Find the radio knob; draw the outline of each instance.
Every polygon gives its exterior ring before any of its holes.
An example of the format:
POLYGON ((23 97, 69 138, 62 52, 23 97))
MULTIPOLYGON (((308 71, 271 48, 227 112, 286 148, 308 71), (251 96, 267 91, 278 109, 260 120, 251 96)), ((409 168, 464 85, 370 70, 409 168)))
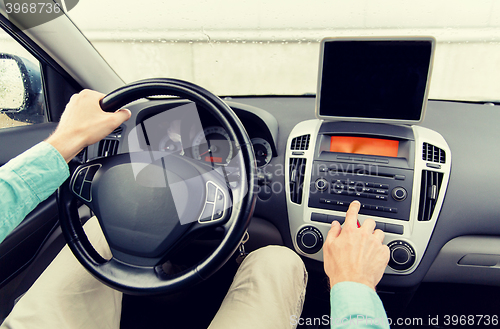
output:
POLYGON ((306 226, 299 231, 297 235, 296 240, 299 249, 305 253, 309 254, 313 254, 317 252, 322 248, 323 244, 323 238, 322 234, 316 227, 310 226, 306 226))
POLYGON ((327 189, 328 185, 328 184, 327 180, 323 178, 320 178, 316 180, 315 185, 316 189, 320 191, 323 191, 327 189))
POLYGON ((390 260, 388 265, 392 268, 396 270, 403 271, 408 269, 412 267, 415 261, 415 251, 411 245, 404 241, 397 240, 391 242, 388 246, 390 250, 390 260))
POLYGON ((308 231, 303 234, 301 239, 303 246, 310 249, 315 247, 317 245, 318 241, 318 237, 316 233, 312 231, 308 231))
POLYGON ((410 258, 409 250, 404 247, 397 247, 392 250, 391 255, 392 260, 397 264, 402 265, 407 264, 410 258))
POLYGON ((395 187, 392 191, 392 197, 397 201, 402 201, 406 199, 407 195, 407 191, 402 187, 395 187))

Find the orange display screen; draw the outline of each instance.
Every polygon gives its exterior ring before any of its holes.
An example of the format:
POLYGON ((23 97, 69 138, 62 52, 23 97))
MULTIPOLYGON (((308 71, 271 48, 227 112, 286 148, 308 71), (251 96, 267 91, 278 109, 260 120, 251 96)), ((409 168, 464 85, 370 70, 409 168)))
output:
POLYGON ((382 139, 361 137, 339 136, 331 136, 330 147, 331 152, 349 153, 380 156, 393 157, 397 157, 399 145, 399 141, 382 139))
POLYGON ((217 157, 205 156, 205 162, 220 163, 222 163, 222 159, 221 157, 217 157))

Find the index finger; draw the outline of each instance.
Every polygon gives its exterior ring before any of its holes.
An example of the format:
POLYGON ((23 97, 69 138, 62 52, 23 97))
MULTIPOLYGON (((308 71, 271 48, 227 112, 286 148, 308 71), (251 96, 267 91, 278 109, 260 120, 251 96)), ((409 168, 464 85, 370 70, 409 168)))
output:
POLYGON ((358 213, 361 205, 359 201, 356 200, 352 202, 351 203, 348 210, 346 214, 346 219, 344 224, 344 228, 348 227, 357 228, 358 213))

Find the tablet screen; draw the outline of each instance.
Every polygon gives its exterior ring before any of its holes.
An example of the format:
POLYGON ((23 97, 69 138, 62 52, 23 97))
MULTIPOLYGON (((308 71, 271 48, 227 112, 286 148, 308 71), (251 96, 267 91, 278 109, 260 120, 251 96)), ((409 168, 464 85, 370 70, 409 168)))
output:
POLYGON ((422 120, 425 106, 427 82, 429 73, 433 47, 433 40, 335 40, 324 40, 322 46, 322 64, 320 68, 319 105, 319 115, 323 117, 334 117, 338 119, 360 118, 390 120, 399 120, 417 122, 422 120))

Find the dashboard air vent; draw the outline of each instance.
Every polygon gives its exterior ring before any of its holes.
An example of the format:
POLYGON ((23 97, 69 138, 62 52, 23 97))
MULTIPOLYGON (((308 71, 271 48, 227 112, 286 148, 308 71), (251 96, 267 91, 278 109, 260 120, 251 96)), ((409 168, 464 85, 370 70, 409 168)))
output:
POLYGON ((431 219, 435 207, 442 183, 443 177, 443 173, 431 171, 424 170, 422 173, 422 177, 420 199, 419 211, 418 218, 419 221, 428 221, 431 219))
POLYGON ((427 143, 423 143, 423 148, 422 159, 426 161, 434 162, 439 163, 445 163, 446 159, 445 151, 433 145, 427 143))
POLYGON ((115 139, 104 139, 99 142, 98 149, 98 157, 104 157, 111 156, 117 154, 118 151, 119 141, 115 139))
POLYGON ((123 129, 124 128, 120 126, 118 127, 110 134, 114 135, 118 135, 122 133, 123 129))
POLYGON ((293 138, 291 144, 291 150, 307 150, 309 145, 310 135, 308 134, 306 135, 305 135, 293 138))
POLYGON ((306 159, 302 158, 291 158, 290 161, 289 173, 290 177, 290 198, 293 203, 301 204, 302 200, 303 188, 305 173, 306 163, 306 159))

